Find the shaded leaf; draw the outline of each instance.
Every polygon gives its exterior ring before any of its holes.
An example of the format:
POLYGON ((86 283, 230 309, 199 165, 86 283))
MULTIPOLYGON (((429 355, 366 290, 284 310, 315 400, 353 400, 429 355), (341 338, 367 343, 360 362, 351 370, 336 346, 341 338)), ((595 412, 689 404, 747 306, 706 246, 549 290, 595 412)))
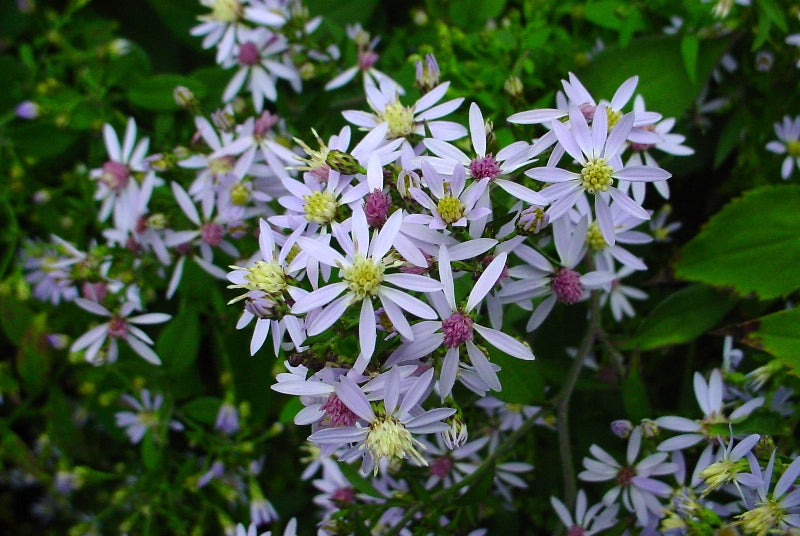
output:
POLYGON ((755 323, 756 329, 749 332, 743 340, 744 343, 767 352, 791 369, 795 375, 800 375, 800 307, 764 316, 751 322, 751 326, 755 323))
POLYGON ((632 421, 637 422, 649 417, 652 415, 649 405, 646 389, 641 374, 640 366, 638 360, 634 360, 628 371, 628 374, 621 384, 623 404, 629 417, 632 421))
POLYGON ((692 84, 696 84, 697 70, 697 62, 699 50, 699 40, 695 35, 687 34, 681 39, 681 52, 686 72, 692 84))
POLYGON ((743 295, 754 293, 761 299, 771 299, 787 295, 800 286, 800 239, 800 187, 793 185, 764 186, 750 191, 729 203, 707 223, 698 235, 684 246, 681 257, 675 267, 676 276, 688 280, 697 281, 717 286, 730 286, 743 295))
POLYGON ((179 108, 173 97, 173 90, 178 86, 186 86, 199 98, 203 98, 205 94, 205 87, 200 81, 190 77, 171 74, 161 74, 143 78, 131 84, 126 94, 128 101, 144 110, 163 112, 173 111, 179 108))
POLYGON ((214 397, 198 397, 183 405, 180 410, 184 415, 192 419, 205 424, 215 424, 216 417, 222 403, 221 399, 214 397))
POLYGON ((47 329, 45 312, 35 317, 26 330, 17 351, 16 363, 17 371, 22 381, 22 386, 33 395, 40 393, 48 381, 52 361, 50 348, 46 341, 47 329))
POLYGON ((641 325, 633 340, 626 344, 625 348, 638 348, 647 350, 669 345, 686 343, 696 338, 717 324, 736 303, 736 298, 726 292, 703 285, 693 285, 673 293, 656 306, 641 325))
POLYGON ((156 342, 156 352, 159 356, 165 368, 172 372, 180 372, 191 366, 197 358, 200 344, 200 326, 197 308, 187 304, 183 304, 179 313, 166 324, 156 342))
POLYGON ((357 468, 353 465, 345 463, 339 463, 338 466, 344 476, 358 491, 375 498, 383 498, 383 495, 365 478, 360 474, 357 468))

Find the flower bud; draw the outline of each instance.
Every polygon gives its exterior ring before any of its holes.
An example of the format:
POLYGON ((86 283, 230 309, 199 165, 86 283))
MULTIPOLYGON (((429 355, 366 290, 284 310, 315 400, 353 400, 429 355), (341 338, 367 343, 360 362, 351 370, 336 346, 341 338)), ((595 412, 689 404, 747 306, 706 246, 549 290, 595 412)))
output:
POLYGON ((360 164, 356 158, 349 154, 338 150, 331 150, 326 157, 326 162, 330 168, 343 174, 348 175, 352 175, 357 173, 366 174, 366 169, 362 166, 360 164))

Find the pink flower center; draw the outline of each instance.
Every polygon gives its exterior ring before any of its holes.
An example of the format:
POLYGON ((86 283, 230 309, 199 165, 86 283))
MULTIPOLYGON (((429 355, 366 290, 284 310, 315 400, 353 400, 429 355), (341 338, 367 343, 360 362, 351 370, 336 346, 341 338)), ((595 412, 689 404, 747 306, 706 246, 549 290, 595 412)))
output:
POLYGON ((567 531, 567 536, 583 536, 585 533, 585 529, 582 527, 575 525, 574 525, 567 531))
POLYGON ((203 223, 201 230, 201 237, 203 241, 212 246, 217 246, 222 242, 224 234, 224 230, 222 226, 213 222, 203 223))
POLYGON ((358 64, 360 69, 364 70, 368 70, 374 66, 379 57, 379 55, 372 51, 368 50, 365 50, 358 53, 358 64))
POLYGON ((587 102, 579 106, 579 109, 584 116, 587 121, 592 121, 596 110, 596 106, 591 104, 587 102))
POLYGON ((82 294, 85 299, 98 302, 102 302, 106 296, 107 292, 107 284, 103 282, 91 283, 86 281, 82 286, 82 294))
POLYGON ((257 64, 259 60, 259 51, 255 44, 251 42, 247 42, 241 45, 238 57, 239 64, 245 66, 252 66, 257 64))
POLYGON ((270 114, 268 111, 264 111, 255 122, 254 127, 254 137, 260 138, 264 136, 278 121, 278 116, 270 114))
POLYGON ((551 287, 558 301, 567 304, 573 304, 580 300, 583 294, 583 287, 580 281, 580 274, 577 272, 568 268, 561 268, 553 275, 551 287))
POLYGON ((618 472, 615 480, 618 485, 623 486, 629 486, 632 482, 632 478, 636 476, 636 472, 634 468, 630 467, 622 467, 618 472))
POLYGON ((388 212, 391 205, 391 197, 378 189, 376 189, 365 196, 364 210, 368 224, 374 228, 381 228, 388 218, 388 212))
POLYGON ((473 320, 469 316, 459 312, 458 311, 442 322, 442 331, 444 335, 444 343, 447 348, 455 348, 467 341, 473 340, 473 320))
POLYGON ((329 178, 330 170, 329 166, 326 164, 323 165, 310 170, 311 174, 319 180, 323 182, 327 182, 329 178))
POLYGON ((350 410, 338 397, 335 393, 331 393, 326 401, 320 408, 326 414, 326 418, 332 427, 354 426, 358 419, 357 415, 350 410))
POLYGON ((430 466, 430 474, 437 477, 441 478, 445 478, 451 471, 453 466, 453 462, 449 456, 444 456, 433 461, 430 466))
POLYGON ((470 162, 469 167, 471 175, 474 179, 478 180, 486 178, 493 180, 501 175, 502 171, 491 152, 484 157, 475 159, 470 162))
POLYGON ((354 489, 351 487, 346 487, 342 488, 339 488, 331 494, 331 501, 338 503, 351 503, 354 501, 355 495, 354 489))
POLYGON ((130 176, 130 172, 128 168, 125 164, 111 160, 109 160, 104 164, 102 169, 103 171, 99 180, 115 193, 121 192, 126 186, 130 176))
POLYGON ((127 323, 125 319, 117 315, 113 315, 109 321, 108 333, 110 337, 119 338, 124 338, 127 333, 127 323))

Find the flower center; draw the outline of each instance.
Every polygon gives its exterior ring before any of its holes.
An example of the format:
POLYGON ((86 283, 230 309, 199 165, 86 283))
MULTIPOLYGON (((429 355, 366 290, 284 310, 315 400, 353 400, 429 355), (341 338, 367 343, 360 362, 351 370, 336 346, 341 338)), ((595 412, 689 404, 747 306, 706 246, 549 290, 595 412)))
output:
POLYGON ((595 221, 590 224, 587 231, 586 242, 589 248, 595 251, 601 251, 607 247, 606 241, 602 234, 598 223, 595 221))
POLYGON ((465 208, 462 202, 458 198, 448 195, 439 200, 437 207, 437 211, 442 220, 446 224, 453 224, 465 216, 465 208))
POLYGON ((460 312, 455 312, 448 318, 442 321, 442 331, 444 335, 444 344, 449 348, 455 348, 468 341, 472 340, 473 336, 473 321, 471 317, 460 312))
POLYGON ((354 426, 358 420, 357 415, 350 410, 338 397, 335 393, 331 393, 324 404, 319 408, 326 414, 325 418, 332 427, 354 426))
POLYGON ((102 174, 99 180, 111 190, 117 193, 123 190, 126 186, 130 177, 130 172, 128 168, 125 164, 111 160, 105 163, 102 168, 102 174))
POLYGON ((269 111, 265 111, 254 121, 253 134, 255 138, 260 139, 264 137, 274 125, 278 123, 279 117, 276 115, 270 114, 269 111))
POLYGON ((251 42, 246 42, 241 45, 238 57, 239 64, 245 66, 251 66, 256 65, 259 61, 259 52, 257 46, 251 42))
POLYGON ((201 237, 203 241, 212 246, 217 246, 222 242, 224 235, 224 231, 222 226, 213 222, 206 222, 201 227, 201 237))
POLYGON ((558 301, 567 304, 572 304, 580 300, 583 294, 583 287, 580 281, 580 274, 577 272, 568 268, 560 268, 554 275, 551 283, 551 287, 558 301))
POLYGON ((800 140, 794 140, 792 141, 788 141, 786 144, 787 153, 793 157, 800 157, 800 140))
POLYGON ((599 191, 607 191, 613 181, 612 177, 613 169, 604 158, 596 158, 588 161, 583 167, 581 171, 581 184, 586 191, 593 194, 599 191))
POLYGON ((359 52, 358 57, 358 64, 360 69, 364 70, 368 70, 373 67, 373 66, 379 58, 379 55, 374 52, 370 50, 364 50, 359 52))
POLYGON ((413 133, 414 129, 414 113, 412 109, 402 105, 398 99, 394 102, 386 105, 383 113, 378 116, 388 123, 388 137, 393 138, 406 137, 413 133))
POLYGON ((208 163, 208 168, 213 174, 218 175, 224 175, 232 171, 235 163, 235 159, 231 156, 222 156, 222 157, 210 159, 208 163))
POLYGON ((237 21, 243 13, 243 8, 238 0, 216 0, 212 7, 212 12, 210 16, 212 19, 224 23, 232 23, 237 21))
POLYGON ((343 487, 335 490, 331 495, 331 501, 337 503, 352 503, 355 497, 355 493, 354 488, 350 487, 343 487))
POLYGON ((109 322, 108 333, 110 337, 119 338, 124 338, 127 334, 127 323, 125 319, 117 315, 115 315, 110 318, 109 322))
POLYGON ((374 228, 381 228, 388 218, 388 212, 391 205, 391 197, 378 189, 375 189, 365 196, 364 210, 368 224, 374 228))
POLYGON ((632 478, 636 476, 636 470, 632 467, 622 467, 618 472, 615 480, 618 485, 623 486, 629 486, 632 482, 632 478))
POLYGON ((469 165, 470 172, 472 177, 478 180, 488 178, 492 180, 501 175, 502 171, 496 160, 490 152, 485 157, 473 159, 469 165))
POLYGON ((378 462, 381 458, 394 459, 403 459, 410 457, 419 465, 429 465, 417 449, 425 449, 424 445, 413 437, 407 428, 393 416, 378 416, 371 425, 364 444, 362 448, 366 448, 376 463, 375 468, 375 475, 378 470, 378 462))
POLYGON ((622 113, 616 110, 611 109, 610 107, 606 106, 605 109, 606 109, 607 121, 609 132, 615 126, 622 117, 622 113))
POLYGON ((303 200, 307 203, 304 205, 305 217, 308 221, 322 225, 327 224, 333 221, 337 210, 337 204, 333 193, 328 191, 315 191, 310 194, 304 195, 303 200))
POLYGON ((343 274, 344 279, 348 282, 350 290, 355 293, 358 300, 363 299, 368 296, 374 296, 377 292, 383 280, 384 269, 383 265, 359 255, 356 256, 352 265, 344 269, 343 274))
POLYGON ((517 223, 518 228, 527 233, 538 233, 549 224, 549 218, 543 209, 539 207, 528 207, 520 213, 517 223))
POLYGON ((448 456, 444 456, 434 460, 430 467, 430 474, 437 477, 441 478, 445 478, 450 472, 453 466, 453 460, 448 456))
POLYGON ((761 535, 765 534, 782 522, 787 514, 786 510, 782 508, 780 502, 774 499, 770 499, 760 503, 757 507, 739 515, 736 524, 741 524, 746 534, 757 534, 761 535))
POLYGON ((281 265, 274 261, 256 261, 253 265, 249 266, 245 278, 248 282, 247 288, 254 290, 260 290, 269 294, 275 294, 279 293, 285 288, 286 284, 284 271, 281 265))
POLYGON ((567 531, 567 536, 583 536, 585 533, 585 529, 582 527, 575 525, 574 525, 567 531))
POLYGON ((237 184, 233 186, 230 192, 230 199, 232 204, 240 206, 246 205, 250 198, 250 189, 245 185, 241 183, 237 183, 237 184))

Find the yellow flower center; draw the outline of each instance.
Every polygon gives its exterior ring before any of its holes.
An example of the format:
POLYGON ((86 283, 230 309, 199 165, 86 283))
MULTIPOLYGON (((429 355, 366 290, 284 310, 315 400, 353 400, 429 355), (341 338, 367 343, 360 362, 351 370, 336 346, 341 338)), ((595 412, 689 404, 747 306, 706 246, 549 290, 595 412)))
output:
POLYGON ((598 223, 595 221, 590 224, 587 231, 586 242, 589 248, 595 251, 600 251, 606 248, 607 244, 605 239, 603 236, 598 223))
POLYGON ((743 527, 745 534, 756 534, 759 536, 763 536, 767 534, 781 522, 787 514, 786 510, 781 507, 779 501, 772 499, 760 503, 757 507, 738 516, 738 520, 735 524, 739 524, 743 527))
POLYGON ((343 277, 348 283, 350 290, 355 293, 357 299, 363 299, 368 296, 370 297, 376 294, 383 280, 384 266, 370 259, 367 259, 360 255, 356 255, 353 264, 343 270, 343 277))
POLYGON ((316 191, 311 194, 304 195, 303 200, 307 203, 304 205, 305 217, 308 221, 320 224, 326 224, 333 221, 337 210, 337 204, 333 193, 326 191, 316 191))
POLYGON ((294 141, 298 143, 307 155, 307 159, 296 155, 297 159, 305 164, 305 166, 298 166, 297 169, 303 171, 309 171, 321 168, 326 165, 327 158, 330 150, 312 127, 312 132, 315 137, 317 142, 320 146, 320 150, 314 150, 302 140, 298 138, 294 138, 294 141))
POLYGON ((724 485, 734 481, 735 477, 740 473, 745 472, 749 467, 747 460, 744 458, 734 461, 724 458, 710 465, 698 474, 704 480, 708 487, 703 491, 702 495, 704 496, 724 485))
POLYGON ((210 17, 212 19, 224 23, 232 23, 237 21, 243 14, 243 8, 239 1, 240 0, 215 0, 211 6, 212 10, 210 17))
POLYGON ((795 140, 786 142, 786 148, 789 155, 793 157, 800 157, 800 140, 795 140))
POLYGON ((581 171, 581 184, 587 192, 593 194, 599 191, 607 191, 613 182, 612 174, 613 169, 604 158, 596 158, 588 161, 583 167, 581 171))
POLYGON ((398 99, 394 103, 387 104, 383 112, 379 117, 388 123, 388 137, 393 138, 406 137, 413 133, 414 129, 414 113, 412 109, 402 105, 398 99))
POLYGON ((208 163, 208 167, 211 172, 216 175, 223 175, 228 173, 232 171, 234 166, 235 161, 231 158, 226 156, 222 156, 224 157, 210 159, 208 163))
POLYGON ((437 205, 437 211, 442 220, 447 224, 452 224, 460 220, 465 215, 465 208, 462 202, 457 198, 449 195, 440 199, 437 205))
POLYGON ((427 462, 416 448, 420 447, 425 450, 424 445, 413 437, 406 427, 393 416, 378 416, 370 427, 364 446, 369 452, 376 463, 375 468, 375 475, 378 471, 378 462, 382 457, 391 460, 397 460, 411 458, 416 464, 428 466, 427 462))
POLYGON ((260 290, 269 294, 278 294, 286 287, 285 274, 281 265, 274 261, 257 261, 246 269, 248 273, 244 276, 248 283, 245 287, 251 290, 260 290))
POLYGON ((246 204, 250 198, 250 190, 243 183, 238 183, 231 189, 230 196, 231 202, 235 205, 241 206, 246 204))
POLYGON ((605 107, 606 111, 607 118, 607 122, 609 131, 616 125, 622 116, 621 112, 614 110, 609 107, 605 107))

